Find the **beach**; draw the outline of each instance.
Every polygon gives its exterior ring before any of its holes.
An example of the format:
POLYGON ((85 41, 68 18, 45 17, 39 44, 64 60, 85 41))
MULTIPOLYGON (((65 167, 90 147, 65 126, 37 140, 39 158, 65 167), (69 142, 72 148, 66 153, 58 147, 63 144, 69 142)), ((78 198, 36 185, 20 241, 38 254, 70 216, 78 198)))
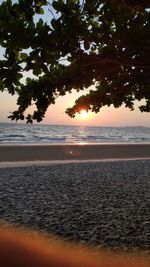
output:
POLYGON ((64 239, 94 246, 98 248, 105 247, 112 249, 135 250, 150 252, 150 145, 146 144, 139 145, 129 144, 108 145, 63 145, 41 146, 21 145, 9 146, 4 145, 0 146, 0 160, 1 164, 0 173, 0 216, 1 224, 10 223, 14 225, 19 225, 55 235, 60 236, 64 239))
POLYGON ((127 159, 150 158, 150 144, 81 144, 65 145, 61 144, 61 145, 56 144, 50 145, 24 145, 0 145, 0 162, 25 162, 30 161, 28 162, 37 161, 55 161, 60 160, 58 161, 71 160, 69 161, 76 160, 80 161, 83 160, 88 160, 123 159, 127 159))

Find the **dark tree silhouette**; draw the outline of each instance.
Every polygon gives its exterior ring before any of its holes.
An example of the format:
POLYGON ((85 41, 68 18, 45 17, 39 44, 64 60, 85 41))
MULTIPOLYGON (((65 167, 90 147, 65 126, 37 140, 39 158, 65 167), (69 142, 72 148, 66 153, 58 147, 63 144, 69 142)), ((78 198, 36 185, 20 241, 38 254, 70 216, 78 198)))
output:
POLYGON ((66 113, 73 118, 76 112, 80 112, 81 108, 99 113, 100 107, 113 105, 117 108, 124 104, 133 111, 135 100, 145 100, 139 107, 142 112, 150 112, 150 9, 150 1, 106 0, 101 1, 97 0, 60 0, 56 1, 36 0, 20 0, 13 4, 11 0, 7 0, 2 2, 0 6, 0 44, 4 51, 4 55, 0 62, 0 91, 6 90, 11 94, 17 94, 18 98, 17 102, 18 106, 18 110, 14 111, 9 117, 13 120, 26 119, 27 122, 38 121, 42 120, 49 105, 54 104, 58 97, 74 90, 83 90, 89 87, 89 93, 77 99, 74 106, 67 109, 66 113), (33 114, 24 115, 27 108, 34 103, 36 107, 33 114), (46 8, 49 12, 49 20, 45 23, 44 16, 46 8), (40 14, 40 19, 37 18, 36 14, 40 14), (26 81, 22 76, 27 76, 26 81))

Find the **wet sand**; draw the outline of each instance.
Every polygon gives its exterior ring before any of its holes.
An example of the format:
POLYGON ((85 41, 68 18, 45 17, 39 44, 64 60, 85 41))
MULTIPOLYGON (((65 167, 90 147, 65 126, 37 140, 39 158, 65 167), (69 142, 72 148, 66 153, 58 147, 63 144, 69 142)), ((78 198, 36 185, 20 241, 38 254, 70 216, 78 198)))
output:
POLYGON ((112 159, 131 159, 136 158, 134 159, 150 158, 150 144, 95 144, 91 145, 90 143, 85 145, 0 145, 0 162, 14 162, 37 161, 46 161, 69 160, 76 160, 80 161, 85 160, 112 159))

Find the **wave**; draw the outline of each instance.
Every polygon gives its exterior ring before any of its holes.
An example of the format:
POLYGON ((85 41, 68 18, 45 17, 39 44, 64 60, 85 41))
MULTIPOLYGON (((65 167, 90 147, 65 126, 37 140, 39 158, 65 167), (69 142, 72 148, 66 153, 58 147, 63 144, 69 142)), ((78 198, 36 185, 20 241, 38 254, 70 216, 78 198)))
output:
POLYGON ((36 143, 48 143, 52 144, 53 143, 79 143, 83 142, 88 143, 117 143, 121 142, 132 143, 150 143, 150 128, 144 127, 124 127, 120 128, 116 127, 89 127, 65 126, 35 125, 30 125, 30 128, 28 125, 16 124, 9 124, 5 125, 0 123, 0 143, 11 144, 16 143, 14 144, 21 143, 27 144, 36 143))

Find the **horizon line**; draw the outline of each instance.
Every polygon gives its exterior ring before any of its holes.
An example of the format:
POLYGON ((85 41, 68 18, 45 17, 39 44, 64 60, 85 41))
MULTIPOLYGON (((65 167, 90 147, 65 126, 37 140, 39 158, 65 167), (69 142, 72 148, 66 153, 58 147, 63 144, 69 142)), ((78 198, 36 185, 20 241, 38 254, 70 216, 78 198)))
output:
POLYGON ((123 126, 115 125, 109 125, 111 126, 107 125, 108 126, 104 125, 85 125, 69 124, 63 124, 53 123, 39 122, 41 123, 35 122, 31 124, 30 123, 28 124, 24 121, 9 121, 11 122, 4 121, 0 121, 0 124, 14 124, 18 125, 16 124, 33 125, 31 126, 36 125, 36 126, 39 125, 39 126, 42 125, 57 126, 61 126, 78 127, 88 127, 105 128, 150 128, 150 126, 140 125, 121 125, 123 126))

